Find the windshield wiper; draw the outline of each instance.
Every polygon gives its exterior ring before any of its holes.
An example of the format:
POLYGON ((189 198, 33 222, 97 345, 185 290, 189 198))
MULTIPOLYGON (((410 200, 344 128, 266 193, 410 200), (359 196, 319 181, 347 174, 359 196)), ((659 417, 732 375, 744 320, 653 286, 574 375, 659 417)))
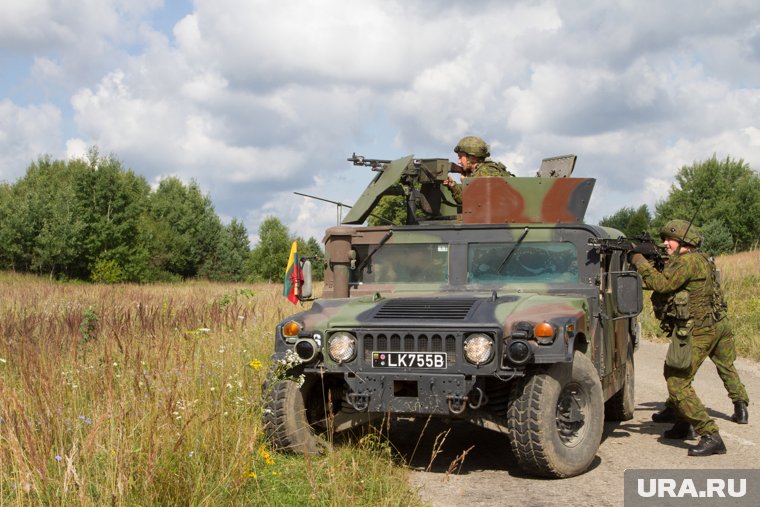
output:
POLYGON ((362 261, 356 269, 359 273, 377 252, 391 237, 393 233, 393 230, 389 230, 381 239, 378 244, 362 261))
POLYGON ((497 274, 501 274, 502 270, 506 265, 528 233, 529 229, 527 226, 524 231, 518 240, 502 262, 496 272, 497 274))

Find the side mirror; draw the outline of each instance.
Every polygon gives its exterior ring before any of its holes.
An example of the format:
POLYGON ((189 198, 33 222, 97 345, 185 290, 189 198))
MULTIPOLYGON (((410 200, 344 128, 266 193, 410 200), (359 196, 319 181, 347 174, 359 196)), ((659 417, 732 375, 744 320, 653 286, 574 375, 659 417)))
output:
POLYGON ((636 316, 642 311, 643 307, 642 285, 640 277, 636 271, 624 271, 622 272, 613 272, 609 274, 610 278, 610 282, 611 294, 613 298, 613 306, 615 314, 615 318, 632 317, 636 316))
POLYGON ((303 260, 301 267, 301 273, 302 277, 300 281, 299 294, 299 299, 304 300, 312 298, 312 265, 310 260, 303 260))

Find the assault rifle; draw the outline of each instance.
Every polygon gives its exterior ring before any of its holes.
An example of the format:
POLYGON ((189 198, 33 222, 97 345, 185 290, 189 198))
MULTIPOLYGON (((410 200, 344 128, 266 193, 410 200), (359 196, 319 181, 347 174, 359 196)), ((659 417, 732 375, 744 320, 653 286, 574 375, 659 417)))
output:
POLYGON ((614 251, 621 251, 626 255, 634 253, 639 253, 649 260, 653 262, 655 267, 658 271, 662 271, 667 260, 667 253, 665 249, 658 245, 648 232, 628 238, 622 236, 616 239, 611 239, 589 238, 588 244, 596 247, 600 252, 604 253, 614 251))

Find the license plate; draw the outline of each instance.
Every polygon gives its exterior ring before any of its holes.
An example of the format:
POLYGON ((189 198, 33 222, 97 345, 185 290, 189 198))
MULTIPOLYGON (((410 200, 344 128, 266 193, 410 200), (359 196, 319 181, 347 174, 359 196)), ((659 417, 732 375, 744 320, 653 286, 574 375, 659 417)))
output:
POLYGON ((372 352, 372 366, 375 368, 401 368, 403 367, 429 369, 441 369, 446 368, 447 358, 447 354, 440 352, 372 352))

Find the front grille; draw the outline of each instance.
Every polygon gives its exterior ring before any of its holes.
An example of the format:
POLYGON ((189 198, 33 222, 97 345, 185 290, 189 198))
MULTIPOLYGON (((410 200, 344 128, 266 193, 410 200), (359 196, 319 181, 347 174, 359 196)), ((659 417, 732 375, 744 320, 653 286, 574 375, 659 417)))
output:
POLYGON ((364 361, 371 364, 371 355, 373 351, 426 352, 447 352, 447 365, 454 365, 456 361, 457 338, 461 339, 461 333, 442 333, 425 331, 415 332, 376 331, 359 333, 358 337, 363 345, 364 361))
POLYGON ((389 300, 379 308, 373 319, 403 319, 426 320, 434 319, 439 320, 463 320, 468 317, 476 299, 456 299, 444 298, 438 299, 404 298, 389 300))

